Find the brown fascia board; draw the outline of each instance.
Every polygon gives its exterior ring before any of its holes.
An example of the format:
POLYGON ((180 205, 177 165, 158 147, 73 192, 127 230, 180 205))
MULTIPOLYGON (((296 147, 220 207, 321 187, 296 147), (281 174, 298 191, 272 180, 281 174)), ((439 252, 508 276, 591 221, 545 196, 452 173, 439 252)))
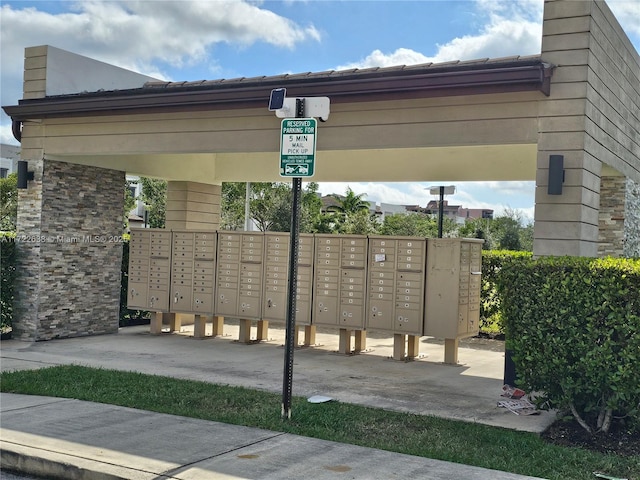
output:
POLYGON ((206 110, 266 107, 271 90, 275 88, 287 88, 287 97, 329 96, 332 103, 371 101, 526 91, 540 91, 549 96, 550 79, 552 66, 539 60, 514 61, 504 64, 486 63, 459 68, 459 66, 389 69, 378 72, 330 72, 323 76, 313 74, 270 77, 214 82, 195 82, 180 84, 151 84, 141 88, 65 95, 36 99, 20 100, 18 105, 1 107, 15 121, 45 118, 126 114, 194 110, 206 110))

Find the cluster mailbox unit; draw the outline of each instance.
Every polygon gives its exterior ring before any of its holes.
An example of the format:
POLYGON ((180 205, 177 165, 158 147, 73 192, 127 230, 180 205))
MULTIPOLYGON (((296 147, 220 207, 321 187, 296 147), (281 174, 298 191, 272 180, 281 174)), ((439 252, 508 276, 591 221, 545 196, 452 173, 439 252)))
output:
POLYGON ((340 328, 339 352, 350 352, 351 331, 354 330, 360 334, 356 336, 356 350, 364 350, 366 286, 367 246, 367 237, 356 235, 315 235, 315 258, 314 307, 312 317, 313 324, 340 328))
MULTIPOLYGON (((356 331, 356 350, 364 349, 366 329, 384 331, 394 334, 394 358, 402 358, 405 352, 404 339, 408 338, 408 357, 417 357, 420 337, 424 335, 445 338, 445 363, 457 363, 458 339, 478 334, 481 281, 481 240, 469 239, 314 234, 301 234, 299 238, 298 277, 296 288, 296 326, 305 326, 306 344, 314 342, 316 325, 340 328, 340 352, 349 353, 351 332, 356 331)), ((159 312, 156 322, 161 322, 163 312, 196 315, 196 329, 204 336, 203 318, 214 316, 214 332, 221 330, 223 317, 240 319, 240 341, 250 341, 251 320, 258 321, 258 340, 265 340, 268 322, 286 322, 288 285, 290 237, 288 233, 274 232, 210 231, 174 231, 159 229, 137 229, 131 231, 128 300, 128 308, 159 312)))
POLYGON ((457 363, 458 340, 462 338, 477 335, 479 331, 479 315, 481 288, 481 274, 482 260, 481 251, 483 240, 479 239, 428 239, 428 248, 426 281, 427 285, 425 297, 426 305, 424 335, 445 338, 445 363, 457 363))
POLYGON ((128 296, 128 308, 137 309, 159 312, 169 312, 171 247, 171 231, 160 229, 141 229, 131 231, 130 247, 128 296))

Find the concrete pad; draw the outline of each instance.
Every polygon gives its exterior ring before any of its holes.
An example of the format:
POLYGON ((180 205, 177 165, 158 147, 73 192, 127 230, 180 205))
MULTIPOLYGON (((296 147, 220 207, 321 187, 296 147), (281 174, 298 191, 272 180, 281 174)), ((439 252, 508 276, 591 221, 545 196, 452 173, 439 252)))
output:
MULTIPOLYGON (((478 339, 462 340, 459 352, 459 365, 444 365, 444 342, 424 336, 419 343, 421 357, 412 361, 392 361, 393 337, 367 331, 367 352, 347 356, 338 353, 338 330, 318 329, 316 346, 296 349, 294 356, 293 381, 293 394, 299 396, 326 395, 343 402, 454 419, 533 432, 542 432, 555 418, 554 413, 546 412, 533 416, 518 416, 497 405, 501 392, 504 364, 503 342, 478 339)), ((224 336, 193 339, 193 326, 183 326, 179 333, 150 335, 148 326, 122 328, 119 334, 50 341, 27 344, 13 340, 2 343, 0 368, 4 371, 24 368, 37 368, 60 364, 74 364, 168 376, 259 389, 278 393, 282 391, 284 330, 281 325, 272 325, 268 332, 268 340, 248 345, 238 342, 238 323, 225 319, 224 336)), ((207 324, 207 332, 211 335, 212 325, 207 324)))

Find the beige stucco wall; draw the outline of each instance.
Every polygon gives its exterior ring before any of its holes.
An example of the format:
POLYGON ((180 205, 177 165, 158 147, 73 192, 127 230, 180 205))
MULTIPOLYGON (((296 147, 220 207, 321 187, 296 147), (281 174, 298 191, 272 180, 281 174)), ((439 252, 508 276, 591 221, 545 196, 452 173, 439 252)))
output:
MULTIPOLYGON (((318 126, 315 181, 354 181, 529 180, 534 179, 537 132, 537 101, 545 96, 539 92, 520 93, 381 102, 338 104, 332 106, 330 120, 318 126)), ((279 181, 280 120, 265 108, 259 109, 204 111, 166 114, 47 119, 46 157, 73 162, 108 164, 132 174, 159 176, 172 180, 218 183, 225 181, 279 181)))
POLYGON ((640 59, 609 8, 601 1, 582 1, 552 0, 545 2, 542 48, 543 59, 556 65, 552 80, 550 97, 540 102, 540 108, 534 240, 534 252, 538 255, 563 255, 596 256, 598 252, 599 230, 600 184, 602 175, 623 175, 637 179, 640 172, 640 119, 631 112, 640 110, 640 59), (565 179, 562 195, 547 195, 549 157, 552 153, 564 155, 565 179))

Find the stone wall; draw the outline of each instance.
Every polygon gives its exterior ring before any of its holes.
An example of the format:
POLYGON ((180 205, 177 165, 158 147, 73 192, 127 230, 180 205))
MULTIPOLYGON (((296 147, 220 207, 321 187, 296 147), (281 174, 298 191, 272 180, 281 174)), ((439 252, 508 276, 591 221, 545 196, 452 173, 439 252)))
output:
POLYGON ((618 257, 622 255, 624 241, 625 207, 625 201, 626 181, 624 177, 620 176, 605 176, 601 177, 600 194, 599 231, 598 257, 613 256, 618 257))
POLYGON ((640 183, 635 182, 627 178, 626 187, 625 210, 625 239, 623 253, 624 257, 633 257, 640 258, 640 183))
POLYGON ((640 185, 621 176, 603 176, 601 180, 601 189, 599 219, 599 239, 598 256, 629 257, 640 257, 640 185))
POLYGON ((118 171, 53 161, 43 160, 41 168, 41 182, 36 182, 20 196, 21 205, 18 222, 19 264, 21 270, 30 274, 21 276, 18 282, 17 314, 13 324, 17 339, 36 341, 117 332, 120 289, 125 174, 118 171))

